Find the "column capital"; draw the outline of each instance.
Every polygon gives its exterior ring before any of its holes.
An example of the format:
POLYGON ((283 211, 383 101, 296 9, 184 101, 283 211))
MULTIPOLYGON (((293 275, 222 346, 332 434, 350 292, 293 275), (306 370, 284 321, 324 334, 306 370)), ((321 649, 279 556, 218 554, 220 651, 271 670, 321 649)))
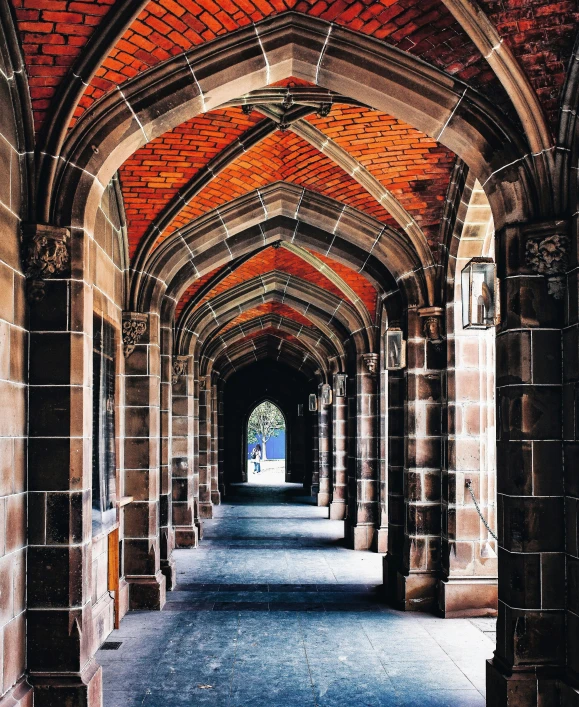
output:
POLYGON ((423 319, 423 329, 424 337, 434 343, 441 343, 443 340, 443 324, 445 311, 444 308, 437 306, 422 307, 418 311, 419 316, 423 319))
POLYGON ((21 225, 23 238, 23 258, 24 272, 27 282, 27 297, 30 302, 40 302, 44 296, 44 279, 63 273, 67 267, 70 257, 68 244, 70 233, 68 229, 45 224, 25 223, 21 225))
POLYGON ((122 328, 123 350, 125 358, 128 358, 133 352, 135 348, 147 330, 148 318, 147 314, 134 312, 124 311, 122 315, 122 328))
POLYGON ((568 234, 569 224, 568 220, 550 220, 525 225, 522 230, 525 240, 525 261, 534 273, 546 275, 548 283, 548 293, 556 299, 562 299, 565 291, 565 281, 564 277, 568 269, 569 263, 570 239, 568 234))
POLYGON ((178 381, 181 376, 187 373, 188 366, 188 362, 189 356, 177 355, 173 357, 172 368, 172 384, 175 385, 178 381))
POLYGON ((378 369, 379 357, 378 353, 363 353, 362 357, 368 371, 371 375, 375 375, 378 369))

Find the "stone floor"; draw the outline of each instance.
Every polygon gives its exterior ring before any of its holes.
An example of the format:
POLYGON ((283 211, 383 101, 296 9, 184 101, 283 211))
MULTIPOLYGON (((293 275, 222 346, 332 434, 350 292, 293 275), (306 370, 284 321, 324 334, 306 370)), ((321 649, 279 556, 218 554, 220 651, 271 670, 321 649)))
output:
MULTIPOLYGON (((381 604, 381 555, 347 550, 342 546, 343 523, 327 520, 327 509, 316 508, 298 485, 269 486, 263 477, 233 488, 233 494, 216 511, 214 520, 205 523, 205 536, 199 549, 177 551, 178 587, 168 595, 167 607, 160 613, 131 612, 107 641, 121 644, 116 650, 102 650, 97 654, 104 671, 105 707, 210 705, 216 707, 318 707, 447 706, 466 707, 483 705, 485 660, 493 655, 493 620, 444 620, 426 615, 397 612, 381 604)), ((272 474, 271 484, 280 477, 272 474)))

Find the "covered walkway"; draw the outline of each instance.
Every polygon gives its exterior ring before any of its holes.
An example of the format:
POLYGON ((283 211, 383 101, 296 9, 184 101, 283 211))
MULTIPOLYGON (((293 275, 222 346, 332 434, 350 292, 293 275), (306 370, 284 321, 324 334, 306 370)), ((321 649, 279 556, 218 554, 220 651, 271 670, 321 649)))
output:
POLYGON ((116 650, 99 650, 98 659, 103 666, 105 707, 211 705, 218 707, 381 707, 386 705, 483 706, 485 659, 492 657, 494 645, 494 619, 440 619, 420 613, 397 612, 386 607, 381 597, 382 559, 379 554, 345 549, 343 542, 343 522, 327 520, 328 509, 317 507, 299 484, 267 485, 269 480, 263 475, 246 484, 235 485, 226 503, 215 509, 215 517, 204 524, 204 543, 195 550, 176 550, 178 584, 161 612, 130 612, 108 641, 121 644, 116 650))

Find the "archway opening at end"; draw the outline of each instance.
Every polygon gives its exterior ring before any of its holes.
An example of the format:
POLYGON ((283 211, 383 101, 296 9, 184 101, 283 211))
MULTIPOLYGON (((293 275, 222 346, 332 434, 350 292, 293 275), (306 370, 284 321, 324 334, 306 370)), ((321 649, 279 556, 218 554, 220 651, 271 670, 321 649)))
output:
POLYGON ((248 418, 247 427, 247 478, 252 483, 272 485, 282 485, 286 480, 286 467, 287 455, 286 451, 287 439, 287 426, 285 416, 279 407, 269 400, 265 400, 254 407, 248 418))

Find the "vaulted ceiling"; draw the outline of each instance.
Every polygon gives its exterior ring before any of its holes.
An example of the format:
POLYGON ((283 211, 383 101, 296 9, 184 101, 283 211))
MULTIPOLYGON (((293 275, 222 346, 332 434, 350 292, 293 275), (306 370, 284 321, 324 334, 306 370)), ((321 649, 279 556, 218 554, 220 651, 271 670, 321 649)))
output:
MULTIPOLYGON (((401 277, 391 243, 401 243, 427 271, 440 263, 449 239, 448 220, 459 160, 446 146, 401 120, 342 95, 288 75, 287 79, 208 111, 170 129, 133 152, 118 171, 126 217, 129 254, 134 272, 140 274, 148 262, 166 257, 178 247, 193 254, 207 252, 207 266, 176 264, 180 280, 173 288, 175 320, 183 329, 202 319, 208 307, 216 322, 200 345, 218 361, 222 351, 239 349, 246 356, 248 346, 290 350, 292 362, 300 350, 312 360, 318 351, 343 355, 335 339, 363 330, 371 343, 379 323, 380 301, 401 277), (261 201, 279 185, 292 185, 298 201, 294 215, 284 206, 272 217, 266 204, 261 222, 253 216, 234 230, 248 242, 260 228, 255 247, 237 253, 228 210, 257 194, 261 201), (210 234, 196 236, 209 218, 223 225, 227 259, 211 255, 210 234), (300 218, 302 199, 317 201, 321 220, 300 218), (355 242, 345 222, 358 222, 366 235, 355 242), (264 282, 260 303, 243 285, 264 282), (342 319, 331 309, 341 302, 351 309, 342 319)), ((555 141, 561 89, 573 47, 579 16, 578 0, 554 4, 541 0, 479 0, 477 8, 471 0, 12 0, 28 76, 38 155, 57 156, 68 133, 90 117, 91 108, 152 67, 253 23, 258 38, 260 20, 289 11, 316 18, 391 45, 464 82, 490 100, 534 147, 540 134, 543 148, 555 141)), ((407 253, 398 260, 412 263, 407 253)), ((433 284, 424 285, 432 297, 433 284)))

